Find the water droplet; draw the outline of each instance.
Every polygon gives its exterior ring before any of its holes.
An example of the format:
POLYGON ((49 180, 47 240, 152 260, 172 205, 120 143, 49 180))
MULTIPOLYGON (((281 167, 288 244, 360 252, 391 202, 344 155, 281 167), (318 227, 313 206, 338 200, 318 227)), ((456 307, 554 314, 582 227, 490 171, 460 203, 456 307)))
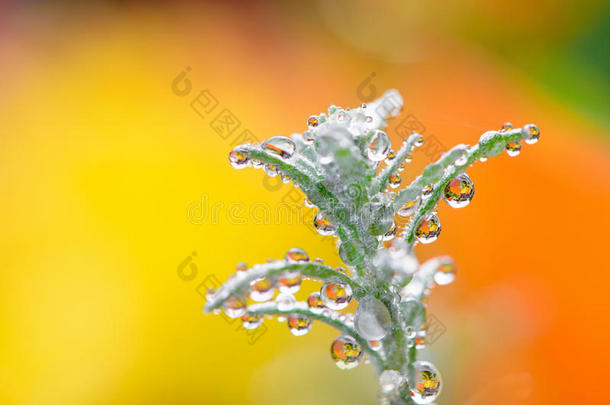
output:
POLYGON ((294 263, 301 262, 309 262, 309 257, 307 253, 302 249, 298 248, 292 248, 286 253, 285 258, 286 261, 294 263))
POLYGON ((416 139, 414 143, 414 144, 416 147, 420 147, 423 146, 424 140, 423 136, 419 135, 416 139))
POLYGON ((269 279, 263 278, 259 278, 251 281, 250 286, 250 298, 254 301, 260 302, 264 302, 270 300, 273 296, 275 292, 273 283, 269 279))
POLYGON ((439 285, 445 285, 449 284, 455 280, 456 267, 454 261, 449 257, 442 257, 438 259, 437 267, 434 275, 434 281, 439 285))
POLYGON ((405 167, 405 163, 403 162, 397 167, 397 171, 400 172, 404 171, 405 167))
POLYGON ((375 162, 379 162, 385 159, 388 155, 390 150, 391 144, 390 140, 384 131, 376 130, 374 134, 371 139, 367 148, 367 156, 371 161, 375 162))
POLYGON ((283 159, 287 159, 291 158, 296 150, 296 146, 294 142, 290 138, 282 136, 276 136, 269 139, 262 143, 261 147, 268 153, 279 157, 283 159))
POLYGON ((297 271, 287 271, 282 274, 278 281, 278 288, 281 293, 293 294, 299 291, 301 284, 301 274, 297 271))
POLYGON ((320 235, 324 236, 328 236, 333 235, 335 231, 334 227, 330 221, 322 212, 318 212, 314 219, 314 226, 316 230, 320 235))
POLYGON ((266 174, 270 177, 274 177, 278 175, 278 173, 277 168, 273 165, 269 163, 268 163, 264 165, 264 170, 266 174))
POLYGON ((512 157, 518 156, 520 153, 521 149, 521 145, 519 141, 515 141, 517 142, 508 142, 505 149, 508 155, 512 157))
POLYGON ((296 299, 295 298, 292 294, 281 293, 279 293, 275 300, 277 308, 281 311, 289 311, 293 309, 296 303, 296 299))
POLYGON ((421 200, 419 196, 416 199, 408 202, 400 208, 397 212, 398 215, 403 217, 407 217, 413 215, 416 210, 419 206, 421 200))
POLYGON ((354 323, 355 327, 359 334, 368 340, 379 340, 385 337, 390 330, 391 326, 391 318, 387 307, 378 299, 371 297, 366 297, 360 301, 355 314, 354 323))
POLYGON ((306 131, 302 134, 303 140, 303 142, 308 145, 312 145, 314 142, 314 137, 312 132, 310 131, 306 131))
POLYGON ((414 381, 410 382, 411 392, 413 401, 418 404, 429 404, 437 398, 441 390, 441 378, 439 373, 435 366, 431 363, 426 361, 417 361, 413 363, 414 371, 414 381))
POLYGON ((384 233, 382 237, 381 236, 382 241, 389 241, 395 238, 397 231, 397 227, 395 223, 394 223, 390 229, 385 233, 384 233))
POLYGON ((391 163, 396 157, 396 155, 394 151, 392 150, 390 150, 386 158, 386 163, 391 163))
POLYGON ((379 351, 382 347, 382 345, 380 341, 375 340, 371 340, 368 342, 370 348, 375 351, 379 351))
POLYGON ((448 182, 444 190, 444 201, 450 206, 454 208, 461 208, 467 206, 473 198, 475 189, 472 181, 466 173, 462 173, 448 182))
POLYGON ((395 173, 390 176, 388 184, 393 189, 395 189, 399 187, 401 183, 401 178, 399 174, 397 173, 395 173))
POLYGON ((426 199, 426 198, 430 197, 434 190, 433 186, 431 184, 427 184, 429 185, 424 186, 422 190, 422 199, 426 199))
POLYGON ((323 263, 323 259, 318 257, 319 258, 314 259, 314 262, 320 265, 323 265, 324 261, 323 263))
POLYGON ((501 128, 501 131, 505 132, 513 129, 514 128, 512 123, 508 122, 507 122, 503 124, 501 128))
POLYGON ((424 349, 426 344, 426 331, 424 330, 418 330, 416 334, 414 341, 415 348, 418 350, 424 349))
POLYGON ((210 302, 213 298, 216 292, 217 291, 213 288, 208 288, 206 291, 205 296, 206 302, 210 302))
POLYGON ((285 184, 289 183, 291 179, 289 175, 285 174, 282 174, 281 177, 282 182, 285 184))
POLYGON ((307 300, 308 307, 314 312, 320 312, 325 308, 324 303, 323 303, 319 292, 314 292, 309 295, 309 296, 307 300))
POLYGON ((230 152, 228 157, 229 161, 233 168, 238 169, 242 169, 248 166, 249 159, 246 153, 245 149, 239 147, 234 149, 230 152))
POLYGON ((241 318, 242 322, 242 326, 246 329, 256 329, 262 324, 263 320, 261 316, 254 313, 248 312, 246 312, 241 318))
POLYGON ((526 124, 522 129, 522 135, 524 138, 526 143, 529 144, 535 144, 539 139, 540 135, 540 131, 538 127, 534 124, 526 124))
POLYGON ((362 358, 363 352, 359 344, 351 336, 341 335, 332 342, 331 347, 331 356, 337 366, 341 369, 345 370, 354 368, 359 364, 362 358))
POLYGON ((309 128, 314 128, 318 126, 319 125, 319 121, 318 117, 314 116, 310 116, 307 121, 307 124, 309 128))
POLYGON ((434 242, 438 237, 441 231, 441 225, 439 219, 434 215, 432 215, 427 218, 421 221, 415 233, 416 238, 422 243, 426 244, 434 242))
POLYGON ((348 306, 352 298, 352 290, 350 286, 346 284, 331 282, 325 282, 321 288, 320 292, 320 296, 325 306, 334 310, 341 310, 348 306))
POLYGON ((399 395, 400 390, 405 382, 405 378, 396 370, 385 370, 379 375, 379 380, 380 388, 379 395, 381 399, 392 399, 399 395))
POLYGON ((244 262, 239 262, 236 266, 235 270, 236 270, 237 273, 244 272, 248 270, 248 267, 246 263, 244 262))
POLYGON ((223 310, 228 317, 233 319, 238 318, 245 314, 246 310, 247 303, 245 299, 238 297, 234 296, 230 296, 225 302, 223 306, 223 310))
POLYGON ((482 157, 478 160, 480 160, 480 162, 486 162, 487 161, 487 157, 482 157))
POLYGON ((311 202, 307 196, 304 199, 304 205, 309 208, 315 208, 316 206, 311 202))
POLYGON ((311 329, 312 323, 311 319, 305 315, 299 314, 291 314, 288 318, 287 323, 289 328, 291 332, 294 336, 301 336, 306 334, 311 329))

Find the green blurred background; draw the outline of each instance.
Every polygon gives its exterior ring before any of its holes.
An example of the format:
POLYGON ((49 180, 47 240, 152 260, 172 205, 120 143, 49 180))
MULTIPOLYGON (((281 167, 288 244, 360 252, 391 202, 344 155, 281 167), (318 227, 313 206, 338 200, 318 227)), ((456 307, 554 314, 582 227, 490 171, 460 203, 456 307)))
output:
MULTIPOLYGON (((263 181, 262 171, 232 171, 225 158, 244 128, 260 139, 304 130, 306 117, 331 105, 354 106, 362 103, 362 93, 397 88, 405 98, 404 115, 412 115, 423 125, 426 137, 447 146, 475 142, 482 132, 510 121, 518 126, 535 121, 543 131, 540 143, 525 147, 519 158, 498 157, 469 170, 478 190, 472 204, 464 210, 439 209, 444 231, 438 241, 417 251, 421 259, 450 253, 460 266, 457 281, 431 295, 430 310, 447 329, 421 356, 436 363, 444 376, 444 390, 437 405, 610 403, 610 394, 603 382, 609 360, 607 232, 609 224, 610 3, 606 1, 440 1, 297 1, 229 1, 207 2, 155 1, 7 1, 0 3, 0 182, 5 196, 0 202, 2 275, 0 281, 0 404, 375 404, 376 382, 370 365, 344 372, 334 367, 327 350, 336 332, 316 323, 308 335, 295 339, 281 322, 267 320, 264 334, 255 339, 221 317, 201 314, 200 284, 211 276, 223 282, 240 260, 252 264, 279 257, 295 245, 331 264, 341 265, 333 245, 315 235, 310 226, 276 221, 262 226, 251 219, 240 225, 226 216, 231 203, 276 205, 295 192, 291 185, 263 181), (190 103, 205 89, 242 122, 238 131, 224 139, 209 127, 213 116, 195 113, 190 103), (192 87, 185 95, 176 95, 171 84, 184 71, 192 87), (219 215, 197 216, 197 207, 217 204, 219 215), (177 276, 182 263, 195 273, 190 282, 177 276)), ((415 176, 429 159, 420 151, 405 177, 415 176)))

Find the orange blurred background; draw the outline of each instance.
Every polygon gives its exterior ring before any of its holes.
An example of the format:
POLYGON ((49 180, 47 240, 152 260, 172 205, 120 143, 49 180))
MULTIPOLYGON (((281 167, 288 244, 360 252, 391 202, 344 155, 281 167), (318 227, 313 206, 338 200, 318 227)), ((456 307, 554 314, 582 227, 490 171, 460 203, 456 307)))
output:
MULTIPOLYGON (((284 324, 266 320, 267 331, 255 341, 221 317, 201 314, 200 284, 212 276, 224 282, 240 260, 252 264, 281 256, 295 245, 335 266, 341 264, 333 246, 315 235, 309 225, 231 221, 227 214, 231 203, 278 204, 293 186, 264 181, 261 170, 234 171, 225 158, 241 131, 248 128, 258 139, 305 130, 305 118, 334 104, 356 107, 369 95, 396 87, 406 98, 402 117, 412 115, 425 127, 424 136, 445 147, 477 141, 481 133, 509 121, 518 126, 534 121, 541 129, 541 141, 514 158, 503 155, 469 169, 477 194, 467 209, 439 208, 444 232, 435 244, 417 248, 421 260, 444 253, 454 257, 460 269, 455 282, 432 293, 429 309, 447 330, 422 356, 440 367, 445 387, 436 404, 610 404, 610 392, 603 383, 610 360, 607 292, 610 280, 605 249, 610 221, 610 97, 610 5, 603 1, 558 2, 521 0, 420 2, 408 1, 316 1, 294 2, 220 1, 201 4, 185 2, 5 2, 0 4, 0 184, 5 196, 0 202, 2 226, 0 297, 0 404, 376 404, 376 384, 371 365, 344 372, 334 367, 327 349, 336 332, 318 323, 305 337, 293 338, 284 324), (223 139, 209 126, 214 116, 197 113, 190 104, 204 89, 242 122, 239 131, 223 139), (172 81, 184 71, 191 87, 178 96, 172 81), (193 219, 192 207, 217 206, 217 217, 210 211, 193 219), (176 271, 189 263, 194 279, 182 280, 176 271)), ((430 161, 422 150, 404 174, 413 177, 430 161)), ((393 129, 402 118, 393 119, 389 133, 399 142, 393 129)))

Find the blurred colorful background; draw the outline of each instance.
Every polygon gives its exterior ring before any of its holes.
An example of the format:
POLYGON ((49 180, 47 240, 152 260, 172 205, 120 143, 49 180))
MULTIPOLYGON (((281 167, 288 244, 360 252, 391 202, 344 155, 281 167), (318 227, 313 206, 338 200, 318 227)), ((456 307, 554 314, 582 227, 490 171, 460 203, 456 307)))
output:
MULTIPOLYGON (((399 142, 393 128, 409 114, 424 128, 424 136, 446 148, 458 143, 473 143, 485 131, 509 121, 518 126, 534 121, 541 129, 541 141, 514 158, 503 155, 469 169, 477 194, 466 209, 439 208, 444 231, 438 241, 417 251, 421 259, 447 253, 455 258, 459 267, 456 282, 433 292, 429 309, 447 330, 422 355, 440 368, 445 384, 437 405, 610 403, 610 392, 604 382, 610 357, 608 236, 610 199, 610 3, 602 0, 565 1, 483 0, 428 2, 406 0, 265 2, 251 1, 117 1, 5 1, 0 3, 0 154, 1 277, 0 282, 0 404, 375 404, 377 387, 372 367, 364 365, 348 372, 336 368, 327 352, 336 332, 319 323, 304 337, 294 338, 283 323, 267 320, 265 333, 253 338, 221 317, 202 314, 202 283, 226 279, 240 260, 252 264, 280 257, 295 245, 335 266, 340 264, 333 245, 315 235, 310 226, 273 221, 265 226, 249 216, 245 222, 229 218, 231 204, 274 206, 295 193, 291 185, 264 180, 261 170, 233 171, 226 156, 245 129, 258 139, 305 130, 306 117, 333 105, 354 106, 393 87, 406 98, 403 115, 392 121, 389 133, 399 142), (227 108, 241 123, 234 133, 221 138, 212 127, 214 115, 227 108), (205 112, 201 96, 218 103, 214 114, 205 112)), ((424 148, 405 174, 413 177, 430 161, 424 148)))

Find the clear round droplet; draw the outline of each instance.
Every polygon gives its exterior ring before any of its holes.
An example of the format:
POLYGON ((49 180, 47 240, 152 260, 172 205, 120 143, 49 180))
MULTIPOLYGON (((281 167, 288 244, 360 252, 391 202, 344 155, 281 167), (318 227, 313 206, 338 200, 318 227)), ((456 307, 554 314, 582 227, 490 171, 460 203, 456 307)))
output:
POLYGON ((318 313, 322 311, 325 307, 324 303, 323 303, 319 292, 313 292, 308 296, 307 303, 309 308, 313 311, 318 313))
POLYGON ((258 328, 262 323, 263 322, 263 318, 259 315, 253 313, 247 312, 241 317, 242 322, 242 326, 246 329, 250 329, 249 330, 258 328))
POLYGON ((390 150, 386 158, 386 163, 391 163, 396 157, 396 155, 394 151, 392 150, 390 150))
POLYGON ((417 209, 418 208, 421 201, 419 195, 416 199, 408 202, 400 208, 397 212, 398 215, 404 217, 408 217, 414 214, 417 209))
POLYGON ((521 150, 521 145, 519 141, 515 141, 517 142, 508 142, 506 145, 505 149, 508 155, 512 157, 514 157, 519 155, 521 150))
POLYGON ((423 146, 424 140, 423 136, 419 135, 416 139, 414 143, 414 144, 416 147, 420 147, 423 146))
POLYGON ((248 269, 248 267, 246 263, 244 262, 239 262, 236 266, 235 270, 236 270, 237 273, 246 272, 248 269))
POLYGON ((385 132, 380 130, 376 130, 369 143, 367 147, 367 156, 371 161, 375 162, 379 162, 385 159, 388 155, 390 151, 391 144, 390 140, 385 132))
POLYGON ((304 205, 308 208, 315 208, 316 206, 310 201, 308 197, 305 197, 304 200, 304 205))
POLYGON ((295 298, 292 294, 281 293, 276 297, 275 301, 277 308, 281 311, 289 311, 293 309, 296 303, 296 299, 295 298))
POLYGON ((335 231, 334 227, 330 221, 322 212, 318 212, 314 219, 314 226, 316 230, 320 235, 324 236, 328 236, 333 235, 335 231))
POLYGON ((285 260, 292 263, 305 262, 309 262, 309 257, 307 253, 302 249, 298 248, 293 248, 289 250, 288 251, 285 256, 285 260))
POLYGON ((415 233, 416 238, 423 244, 428 244, 433 242, 437 239, 440 234, 441 230, 441 226, 440 221, 435 215, 432 215, 427 218, 421 221, 415 233))
POLYGON ((245 299, 238 297, 234 296, 230 296, 225 302, 223 306, 223 310, 228 317, 233 319, 238 318, 245 314, 247 304, 245 299))
POLYGON ((307 124, 309 128, 314 128, 318 126, 319 125, 319 121, 318 117, 314 116, 310 116, 307 121, 307 124))
POLYGON ((291 332, 295 336, 300 336, 304 335, 310 331, 312 324, 312 322, 310 318, 304 315, 300 314, 290 314, 287 320, 287 324, 291 332))
POLYGON ((351 336, 341 335, 332 342, 331 347, 331 356, 338 368, 345 370, 351 369, 359 365, 362 358, 363 352, 359 344, 351 336))
POLYGON ((538 127, 534 124, 526 124, 522 129, 522 134, 526 143, 529 144, 535 144, 539 139, 540 135, 540 131, 538 127))
POLYGON ((449 257, 443 257, 438 259, 437 267, 433 277, 436 284, 441 285, 446 285, 451 283, 455 280, 456 268, 454 261, 449 257))
POLYGON ((475 189, 472 181, 466 173, 462 173, 448 182, 444 190, 443 196, 446 203, 453 208, 461 208, 467 206, 473 198, 475 189))
POLYGON ((272 282, 268 279, 264 278, 259 278, 251 281, 250 286, 250 290, 249 297, 254 301, 260 302, 264 302, 270 300, 273 296, 275 292, 274 286, 272 282))
POLYGON ((262 149, 268 153, 279 157, 283 159, 287 159, 291 158, 296 150, 296 146, 293 140, 287 137, 281 136, 276 136, 269 139, 262 143, 262 149))
POLYGON ((335 282, 327 282, 322 285, 320 292, 320 296, 325 306, 334 310, 340 310, 346 308, 352 299, 352 290, 349 285, 335 282))
POLYGON ((414 402, 421 405, 431 403, 439 396, 441 389, 441 378, 440 374, 436 368, 432 363, 425 361, 417 361, 413 363, 414 371, 414 381, 410 382, 412 398, 414 402))
POLYGON ((512 123, 508 122, 507 122, 503 124, 501 128, 501 131, 505 132, 514 128, 512 123))
POLYGON ((388 308, 378 299, 371 297, 366 297, 360 301, 354 317, 354 325, 359 334, 368 340, 380 340, 387 335, 391 328, 391 318, 388 308))
POLYGON ((399 174, 397 173, 395 173, 390 176, 388 184, 393 189, 400 187, 401 183, 401 178, 399 174))
POLYGON ((242 169, 248 166, 249 162, 249 159, 246 153, 245 149, 237 147, 230 152, 228 157, 229 161, 233 168, 238 169, 242 169))
POLYGON ((298 271, 288 271, 284 272, 278 280, 278 288, 281 293, 289 294, 293 294, 299 291, 301 284, 302 277, 298 271))
POLYGON ((379 351, 382 347, 381 341, 373 340, 372 340, 368 342, 371 349, 375 351, 379 351))

